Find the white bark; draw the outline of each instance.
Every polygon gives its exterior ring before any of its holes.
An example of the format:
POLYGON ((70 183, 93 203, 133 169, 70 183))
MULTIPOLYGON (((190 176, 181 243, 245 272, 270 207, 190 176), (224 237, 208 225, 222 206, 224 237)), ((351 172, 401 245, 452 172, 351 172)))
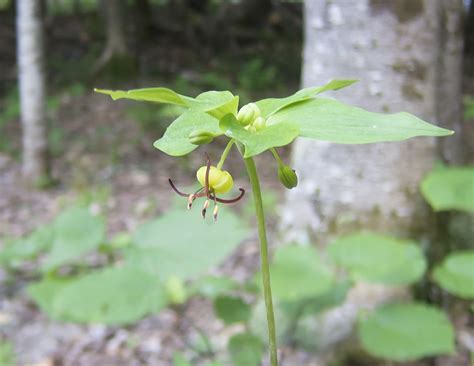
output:
POLYGON ((45 100, 44 48, 43 39, 43 27, 41 11, 41 2, 37 0, 17 0, 17 53, 21 114, 21 118, 23 130, 23 172, 24 176, 34 182, 47 176, 48 172, 47 149, 47 128, 45 100))
MULTIPOLYGON (((442 19, 446 14, 440 0, 412 0, 408 1, 374 0, 306 0, 305 5, 305 41, 302 84, 306 86, 322 85, 332 78, 355 78, 361 80, 358 84, 337 92, 335 96, 345 102, 378 112, 408 111, 429 121, 445 125, 460 117, 457 108, 440 108, 440 104, 459 103, 458 94, 453 96, 439 88, 448 87, 450 91, 460 88, 460 78, 447 75, 440 78, 439 73, 447 70, 440 65, 457 64, 461 56, 461 49, 452 43, 461 36, 454 33, 455 26, 448 27, 442 19), (449 48, 450 56, 446 62, 439 61, 449 48), (441 79, 449 79, 452 85, 440 84, 441 79), (443 32, 450 35, 441 41, 440 36, 443 32)), ((436 157, 436 142, 430 138, 416 138, 405 142, 364 145, 343 145, 299 139, 294 145, 293 166, 299 176, 299 187, 289 192, 282 220, 286 239, 323 246, 335 237, 362 228, 395 235, 416 238, 415 233, 430 223, 429 215, 418 192, 418 183, 431 167, 436 157)), ((348 302, 342 307, 328 313, 323 321, 326 329, 338 329, 337 337, 329 331, 328 339, 319 339, 316 347, 337 343, 349 335, 360 308, 370 308, 394 295, 390 289, 364 297, 365 286, 359 286, 350 294, 348 302)), ((454 72, 461 72, 454 67, 454 72)))

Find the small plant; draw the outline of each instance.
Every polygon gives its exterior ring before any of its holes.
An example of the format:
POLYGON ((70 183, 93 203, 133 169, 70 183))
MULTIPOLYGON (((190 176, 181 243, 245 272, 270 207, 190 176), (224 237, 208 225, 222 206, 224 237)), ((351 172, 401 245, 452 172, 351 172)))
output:
MULTIPOLYGON (((275 148, 290 144, 297 136, 345 144, 359 144, 402 140, 417 136, 447 136, 454 132, 430 124, 408 113, 386 114, 373 113, 341 103, 333 99, 318 97, 322 92, 341 89, 354 83, 354 80, 334 80, 323 86, 303 89, 286 98, 270 98, 247 104, 239 108, 239 98, 228 91, 209 91, 201 94, 194 98, 182 95, 166 88, 151 88, 126 91, 116 91, 96 89, 97 92, 110 95, 114 100, 123 98, 135 100, 178 105, 187 109, 167 129, 163 136, 154 143, 155 147, 172 156, 183 156, 221 136, 229 140, 216 168, 210 165, 210 159, 206 160, 206 168, 198 170, 198 179, 203 187, 198 191, 189 195, 177 190, 171 180, 170 184, 177 193, 188 197, 188 209, 196 197, 206 197, 203 209, 203 217, 209 204, 209 200, 218 201, 217 194, 229 190, 232 186, 232 177, 230 173, 221 171, 231 147, 236 146, 242 156, 247 172, 253 195, 260 245, 261 268, 263 288, 266 309, 271 366, 278 366, 276 334, 269 265, 266 229, 259 178, 253 157, 269 150, 277 161, 277 177, 286 188, 294 188, 297 184, 297 174, 281 160, 275 148)), ((241 195, 225 203, 232 203, 238 201, 244 193, 241 189, 241 195)), ((250 337, 245 336, 245 342, 249 342, 250 337)))

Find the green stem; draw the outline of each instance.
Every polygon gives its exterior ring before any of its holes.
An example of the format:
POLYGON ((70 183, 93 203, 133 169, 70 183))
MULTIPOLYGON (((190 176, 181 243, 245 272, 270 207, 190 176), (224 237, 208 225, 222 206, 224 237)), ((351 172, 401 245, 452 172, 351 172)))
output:
POLYGON ((231 149, 235 141, 234 139, 231 139, 228 143, 226 147, 221 156, 220 160, 217 165, 217 169, 222 169, 222 167, 227 157, 227 156, 231 149))
POLYGON ((267 319, 269 339, 271 363, 271 366, 278 366, 275 323, 271 289, 268 255, 268 246, 267 242, 265 222, 261 192, 259 180, 255 164, 253 158, 244 158, 244 161, 252 188, 254 202, 255 206, 260 244, 261 268, 267 319))
POLYGON ((279 167, 280 166, 284 165, 283 160, 282 162, 281 158, 275 148, 271 148, 270 150, 274 157, 278 163, 279 167))

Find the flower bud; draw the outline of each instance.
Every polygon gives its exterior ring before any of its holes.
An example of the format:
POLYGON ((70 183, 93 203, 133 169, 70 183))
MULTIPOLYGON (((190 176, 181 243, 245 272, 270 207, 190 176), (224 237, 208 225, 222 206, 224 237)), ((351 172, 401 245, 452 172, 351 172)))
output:
POLYGON ((237 118, 241 125, 246 126, 253 122, 256 118, 260 116, 260 110, 258 106, 254 103, 250 103, 245 105, 238 111, 237 118))
POLYGON ((207 144, 213 141, 215 135, 211 132, 203 130, 194 130, 189 134, 188 139, 189 137, 189 142, 196 145, 200 145, 207 144))
POLYGON ((280 181, 286 188, 291 189, 297 186, 298 182, 298 179, 296 174, 294 170, 290 167, 285 165, 281 165, 278 170, 278 177, 280 181))
POLYGON ((259 116, 253 121, 252 126, 256 129, 254 130, 259 131, 264 128, 266 124, 266 120, 263 117, 259 116))

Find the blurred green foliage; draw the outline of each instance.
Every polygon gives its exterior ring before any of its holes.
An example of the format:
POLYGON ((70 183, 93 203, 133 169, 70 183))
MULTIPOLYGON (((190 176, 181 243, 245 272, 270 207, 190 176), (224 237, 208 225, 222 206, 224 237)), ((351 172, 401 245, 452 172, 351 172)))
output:
POLYGON ((428 202, 435 211, 457 210, 469 212, 474 212, 474 167, 438 167, 428 174, 423 180, 421 184, 421 191, 428 202))
POLYGON ((464 117, 466 120, 470 120, 474 119, 474 96, 469 95, 464 98, 464 117))
POLYGON ((10 343, 1 339, 0 340, 0 366, 14 366, 17 364, 16 361, 16 357, 14 352, 13 345, 10 343))
POLYGON ((418 303, 410 304, 392 304, 381 307, 374 312, 360 319, 358 333, 363 346, 373 355, 383 358, 399 361, 406 361, 438 354, 452 354, 454 350, 454 338, 453 329, 446 315, 440 310, 435 307, 418 303))

